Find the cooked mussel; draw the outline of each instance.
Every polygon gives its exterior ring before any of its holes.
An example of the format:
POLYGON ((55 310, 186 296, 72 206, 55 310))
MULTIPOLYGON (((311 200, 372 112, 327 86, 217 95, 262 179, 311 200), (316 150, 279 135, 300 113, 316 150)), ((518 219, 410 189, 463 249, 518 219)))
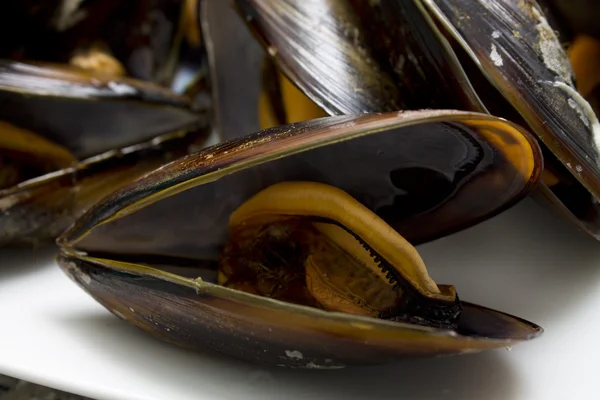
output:
POLYGON ((180 53, 188 47, 198 47, 200 43, 194 0, 137 0, 131 1, 105 0, 70 1, 54 0, 23 0, 5 2, 0 18, 0 33, 4 39, 0 45, 0 57, 24 62, 39 61, 73 65, 93 71, 129 76, 136 79, 151 81, 169 87, 173 82, 179 61, 180 53))
POLYGON ((54 240, 74 219, 79 213, 111 190, 146 171, 155 168, 177 156, 187 154, 189 146, 200 143, 206 134, 205 110, 194 108, 188 98, 179 96, 160 86, 126 78, 88 72, 67 66, 0 60, 0 245, 27 244, 54 240))
MULTIPOLYGON (((534 1, 415 0, 411 1, 325 0, 302 2, 291 0, 235 0, 240 14, 282 73, 320 108, 331 115, 411 109, 434 108, 470 110, 500 116, 526 127, 537 136, 546 155, 546 169, 540 191, 554 205, 596 238, 600 240, 600 208, 600 164, 599 139, 600 125, 589 103, 576 89, 571 65, 560 41, 541 7, 534 1)), ((284 115, 285 106, 274 104, 268 115, 284 115)), ((273 125, 282 122, 280 117, 271 119, 273 125)))
POLYGON ((259 192, 230 215, 230 237, 221 257, 218 284, 267 297, 318 307, 330 311, 336 311, 451 329, 456 328, 460 312, 460 303, 453 286, 437 286, 428 274, 423 261, 411 245, 380 218, 346 193, 332 186, 314 182, 281 182, 259 192))
POLYGON ((90 208, 57 240, 61 250, 58 261, 66 275, 112 313, 160 339, 192 349, 211 348, 233 356, 257 362, 301 368, 327 368, 388 362, 403 356, 458 354, 506 346, 535 338, 543 332, 540 327, 516 317, 463 301, 458 295, 460 288, 436 284, 413 245, 469 227, 506 209, 533 191, 542 174, 542 153, 535 140, 519 126, 486 114, 432 110, 428 111, 328 117, 272 128, 210 147, 167 164, 115 192, 90 208))

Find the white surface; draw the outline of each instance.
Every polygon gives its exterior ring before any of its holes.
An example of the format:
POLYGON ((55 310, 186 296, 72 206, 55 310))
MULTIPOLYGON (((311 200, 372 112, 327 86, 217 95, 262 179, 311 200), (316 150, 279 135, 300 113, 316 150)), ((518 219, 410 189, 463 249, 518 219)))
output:
POLYGON ((213 353, 191 353, 155 340, 108 313, 65 277, 54 263, 52 251, 34 252, 2 251, 0 257, 0 373, 99 399, 193 400, 214 399, 440 399, 535 400, 597 398, 600 318, 600 245, 528 199, 506 213, 468 230, 419 248, 437 283, 454 283, 461 298, 512 313, 542 325, 546 331, 540 339, 504 350, 457 357, 411 360, 388 366, 328 371, 304 371, 261 368, 213 353))

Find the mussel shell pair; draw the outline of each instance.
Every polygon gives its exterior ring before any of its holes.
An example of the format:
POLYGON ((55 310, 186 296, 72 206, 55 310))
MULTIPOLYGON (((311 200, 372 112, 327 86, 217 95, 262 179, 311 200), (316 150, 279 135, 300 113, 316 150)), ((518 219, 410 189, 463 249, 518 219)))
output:
MULTIPOLYGON (((201 144, 207 134, 206 110, 197 109, 189 98, 183 97, 152 83, 88 72, 60 65, 16 62, 3 59, 0 63, 0 160, 19 160, 17 164, 8 167, 24 171, 21 178, 5 186, 0 178, 0 245, 27 245, 53 241, 90 205, 112 191, 142 174, 189 152, 194 144, 201 144), (18 146, 23 143, 27 144, 25 137, 37 138, 40 143, 45 141, 49 150, 47 155, 37 144, 18 146), (57 162, 49 165, 46 159, 60 158, 57 162)), ((0 164, 0 175, 7 166, 0 164)))
POLYGON ((539 181, 543 165, 541 151, 534 139, 518 125, 484 114, 434 110, 428 111, 329 117, 273 128, 210 147, 167 164, 131 183, 94 205, 57 241, 62 250, 57 260, 66 275, 112 313, 160 339, 192 349, 208 348, 254 362, 298 368, 337 368, 350 365, 387 363, 402 357, 466 353, 507 346, 535 338, 543 332, 539 326, 507 314, 463 301, 457 329, 441 329, 320 310, 233 290, 216 284, 218 254, 228 238, 228 216, 251 196, 276 183, 286 181, 308 181, 324 183, 347 192, 415 244, 458 231, 501 212, 529 194, 539 181))
POLYGON ((281 72, 327 113, 332 115, 428 108, 457 109, 491 113, 522 125, 537 136, 546 155, 546 175, 535 197, 543 197, 594 237, 600 238, 600 151, 600 124, 591 106, 575 88, 573 72, 561 42, 542 7, 535 1, 432 0, 386 1, 351 0, 347 1, 323 0, 304 2, 289 0, 235 0, 241 15, 281 72))

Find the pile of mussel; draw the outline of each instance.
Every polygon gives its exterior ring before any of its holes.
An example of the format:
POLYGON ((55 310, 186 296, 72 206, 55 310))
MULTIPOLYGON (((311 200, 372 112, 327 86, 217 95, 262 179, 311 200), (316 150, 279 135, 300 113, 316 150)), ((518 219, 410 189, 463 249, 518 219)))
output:
POLYGON ((472 0, 232 0, 46 1, 12 1, 0 18, 19 22, 18 31, 0 45, 0 246, 28 246, 57 241, 59 266, 78 285, 112 313, 161 340, 192 349, 209 348, 254 362, 298 368, 330 368, 390 362, 402 357, 459 354, 504 347, 540 336, 542 328, 526 320, 462 300, 453 285, 435 283, 415 246, 458 232, 497 215, 531 195, 600 241, 600 125, 597 118, 600 89, 600 34, 582 0, 572 7, 562 1, 472 0))

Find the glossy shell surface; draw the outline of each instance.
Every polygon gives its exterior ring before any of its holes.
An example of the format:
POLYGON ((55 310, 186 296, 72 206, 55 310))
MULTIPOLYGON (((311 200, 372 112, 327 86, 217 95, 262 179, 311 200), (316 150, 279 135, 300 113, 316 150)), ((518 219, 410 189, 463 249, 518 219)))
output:
POLYGON ((136 144, 160 135, 199 122, 199 115, 192 107, 189 99, 179 96, 162 86, 127 78, 117 78, 91 73, 77 69, 49 64, 29 63, 0 60, 0 119, 21 127, 69 148, 76 158, 82 159, 110 150, 136 144))
POLYGON ((85 213, 58 241, 62 250, 58 260, 65 273, 97 301, 118 316, 161 339, 190 349, 209 347, 230 355, 260 363, 305 368, 337 368, 349 365, 390 362, 400 357, 466 353, 507 346, 539 336, 542 328, 518 318, 465 302, 457 330, 437 329, 337 313, 333 313, 248 294, 216 285, 216 261, 227 236, 227 221, 232 211, 254 194, 273 183, 291 180, 306 180, 331 184, 344 190, 381 215, 409 240, 420 242, 463 229, 506 209, 533 190, 541 175, 542 157, 535 141, 518 126, 481 114, 447 111, 426 111, 332 117, 274 128, 218 145, 175 161, 143 177, 101 201, 85 213), (444 186, 447 191, 436 197, 426 192, 444 186), (411 209, 424 198, 437 201, 411 209), (419 190, 405 185, 417 177, 419 190), (404 179, 397 179, 395 171, 404 171, 404 179), (403 181, 404 189, 393 186, 403 181), (353 168, 360 159, 365 164, 353 168))
POLYGON ((547 163, 557 175, 567 177, 567 188, 542 184, 550 203, 595 237, 600 238, 599 210, 597 206, 600 195, 600 124, 589 102, 576 90, 572 69, 560 38, 543 8, 535 1, 502 0, 493 2, 462 0, 427 0, 374 2, 366 0, 342 2, 323 0, 302 3, 289 0, 236 0, 237 6, 249 26, 281 70, 309 97, 331 115, 355 112, 379 112, 391 109, 452 108, 488 113, 506 118, 525 127, 537 136, 548 155, 547 163), (582 215, 581 208, 591 210, 582 215))
POLYGON ((133 179, 179 156, 188 154, 190 146, 201 144, 206 134, 206 116, 204 110, 195 109, 188 98, 176 94, 160 86, 127 78, 118 78, 86 72, 79 69, 48 64, 26 63, 2 60, 0 64, 0 126, 2 138, 0 142, 0 168, 15 168, 29 171, 4 185, 0 178, 0 246, 37 244, 54 240, 82 211, 107 194, 133 179), (62 161, 36 174, 28 170, 52 153, 62 161), (34 143, 24 137, 31 137, 38 142, 34 150, 29 150, 22 143, 34 143), (9 164, 15 150, 19 151, 19 165, 9 164), (7 158, 9 165, 1 165, 7 158), (42 153, 53 148, 53 152, 42 153))
POLYGON ((10 247, 33 246, 52 242, 82 214, 87 208, 107 195, 142 175, 178 157, 189 153, 195 144, 200 143, 208 135, 204 129, 197 129, 176 131, 132 146, 111 150, 73 165, 21 183, 13 187, 0 191, 0 246, 10 247))
POLYGON ((112 261, 70 257, 62 254, 58 260, 65 273, 100 303, 118 317, 160 339, 175 345, 197 350, 209 348, 231 356, 255 362, 278 366, 313 369, 330 369, 356 365, 382 364, 406 357, 465 354, 509 346, 538 337, 543 332, 540 327, 507 314, 463 302, 463 313, 457 331, 439 330, 338 313, 332 313, 245 294, 193 279, 182 279, 175 275, 160 274, 137 267, 119 266, 112 261))

